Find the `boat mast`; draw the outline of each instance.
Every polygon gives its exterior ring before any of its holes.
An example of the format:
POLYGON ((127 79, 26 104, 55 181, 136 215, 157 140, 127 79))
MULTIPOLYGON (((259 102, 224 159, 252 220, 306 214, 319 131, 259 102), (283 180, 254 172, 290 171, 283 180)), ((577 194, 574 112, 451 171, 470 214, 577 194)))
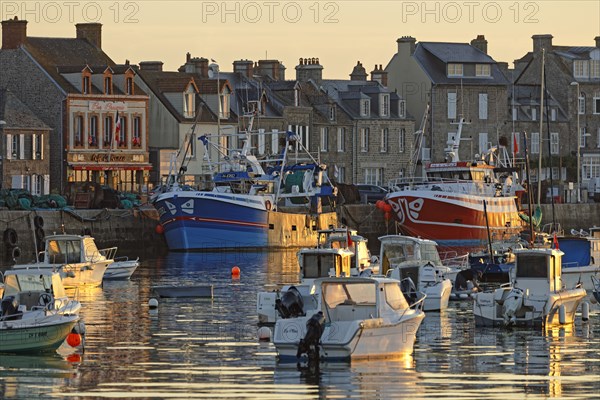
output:
POLYGON ((545 50, 546 49, 542 48, 542 56, 541 79, 540 106, 540 117, 539 140, 539 146, 538 169, 538 186, 537 201, 538 205, 541 204, 541 183, 542 161, 542 150, 543 134, 542 136, 543 128, 543 122, 544 88, 545 62, 545 50))
POLYGON ((418 161, 421 156, 422 143, 429 111, 430 104, 428 103, 421 122, 420 128, 415 134, 415 139, 413 143, 413 151, 409 163, 407 171, 407 175, 410 179, 414 178, 416 168, 418 161))

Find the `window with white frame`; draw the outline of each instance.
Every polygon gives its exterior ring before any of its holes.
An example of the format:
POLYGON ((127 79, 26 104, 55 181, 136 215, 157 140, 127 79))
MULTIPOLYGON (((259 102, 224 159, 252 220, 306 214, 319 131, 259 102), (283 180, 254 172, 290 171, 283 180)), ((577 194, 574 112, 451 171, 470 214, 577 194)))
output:
POLYGON ((128 95, 132 95, 134 94, 133 83, 133 78, 131 77, 127 77, 126 80, 126 94, 128 95))
POLYGON ((104 116, 103 133, 103 143, 105 147, 110 145, 112 141, 111 141, 113 129, 112 121, 112 117, 108 116, 104 116))
POLYGON ((550 149, 550 153, 553 155, 558 155, 559 153, 559 133, 557 132, 551 132, 550 135, 550 142, 551 146, 550 149))
POLYGON ((36 160, 34 159, 42 160, 44 156, 43 151, 43 134, 33 134, 32 139, 32 159, 36 160))
POLYGON ((537 120, 537 109, 535 107, 531 107, 531 115, 532 121, 533 121, 537 120))
POLYGON ((344 152, 345 150, 346 129, 343 127, 338 127, 337 130, 337 151, 340 152, 344 152))
POLYGON ((578 98, 578 113, 581 115, 585 114, 585 105, 586 101, 585 100, 585 96, 584 92, 581 92, 578 98))
POLYGON ((229 91, 226 87, 220 96, 220 107, 219 114, 221 119, 228 119, 230 115, 230 95, 229 91))
POLYGON ((447 101, 448 103, 447 108, 448 106, 447 111, 448 119, 456 119, 457 93, 453 92, 449 92, 447 95, 447 101))
POLYGON ((389 104, 390 95, 388 94, 382 94, 380 100, 380 116, 385 117, 389 116, 390 112, 390 102, 389 104))
POLYGON ((259 155, 264 155, 266 151, 266 140, 265 129, 260 128, 262 129, 258 129, 258 142, 257 151, 259 155))
POLYGON ((593 114, 600 114, 600 91, 596 91, 594 94, 593 101, 593 114))
POLYGON ((364 173, 365 180, 364 181, 365 184, 380 185, 383 183, 384 172, 384 168, 365 168, 364 173))
POLYGON ((361 114, 359 114, 363 117, 367 117, 370 116, 370 100, 368 99, 363 99, 360 101, 361 107, 361 114))
POLYGON ((447 75, 448 77, 459 76, 463 76, 463 64, 455 63, 448 63, 447 66, 447 75))
POLYGON ((600 60, 591 60, 589 61, 590 65, 590 78, 600 78, 600 60))
POLYGON ((384 153, 388 151, 388 145, 389 129, 387 128, 383 128, 382 130, 381 128, 380 148, 380 152, 384 153))
POLYGON ((23 134, 13 135, 7 134, 7 159, 13 159, 15 160, 24 159, 24 138, 25 138, 23 134))
POLYGON ((86 76, 83 77, 82 87, 83 85, 82 92, 84 94, 90 94, 91 92, 91 77, 86 75, 86 76))
POLYGON ((532 132, 531 135, 531 139, 530 150, 531 154, 539 154, 540 150, 540 136, 538 132, 532 132))
POLYGON ((112 78, 109 76, 105 76, 104 79, 104 94, 108 95, 112 94, 112 78))
POLYGON ((309 127, 307 126, 295 125, 296 126, 288 125, 288 131, 292 131, 299 137, 300 141, 300 145, 301 143, 304 148, 309 149, 309 127))
POLYGON ((81 146, 83 145, 84 123, 83 116, 76 116, 74 122, 74 145, 77 146, 81 146))
POLYGON ((491 74, 491 68, 490 64, 476 64, 476 76, 479 77, 489 77, 491 74))
POLYGON ((480 93, 479 96, 479 118, 480 120, 484 120, 488 119, 488 94, 486 93, 480 93))
POLYGON ((48 194, 44 192, 44 175, 38 175, 36 176, 35 185, 36 191, 38 195, 39 195, 48 194))
POLYGON ((580 146, 581 148, 585 148, 587 144, 586 141, 587 136, 589 136, 590 135, 586 133, 586 128, 584 127, 580 127, 579 131, 580 137, 580 146))
POLYGON ((339 183, 343 183, 345 182, 346 168, 343 166, 334 165, 334 176, 337 182, 339 183))
POLYGON ((361 152, 368 152, 369 148, 368 144, 369 140, 369 128, 361 128, 360 131, 360 142, 361 152))
POLYGON ((335 105, 330 105, 329 110, 329 120, 331 121, 335 121, 336 117, 336 110, 335 105))
POLYGON ((405 128, 400 128, 399 133, 399 152, 404 154, 405 150, 406 132, 405 128))
POLYGON ((134 117, 133 122, 133 126, 132 145, 140 148, 141 144, 142 130, 141 118, 139 117, 134 117))
POLYGON ((90 123, 88 135, 88 145, 91 146, 97 146, 98 144, 98 117, 96 116, 91 116, 90 119, 90 123))
POLYGON ((329 132, 329 128, 327 127, 323 127, 321 128, 320 137, 320 148, 321 152, 327 152, 328 150, 329 132))
POLYGON ((579 78, 587 78, 589 74, 588 73, 588 61, 586 60, 575 60, 573 63, 573 73, 574 77, 579 78))
MULTIPOLYGON (((479 147, 479 153, 482 154, 486 151, 488 150, 488 133, 483 132, 485 133, 479 133, 478 141, 479 147)), ((456 133, 452 133, 453 136, 456 133)))
POLYGON ((399 109, 398 113, 400 118, 406 118, 406 103, 404 100, 400 100, 399 103, 399 109))

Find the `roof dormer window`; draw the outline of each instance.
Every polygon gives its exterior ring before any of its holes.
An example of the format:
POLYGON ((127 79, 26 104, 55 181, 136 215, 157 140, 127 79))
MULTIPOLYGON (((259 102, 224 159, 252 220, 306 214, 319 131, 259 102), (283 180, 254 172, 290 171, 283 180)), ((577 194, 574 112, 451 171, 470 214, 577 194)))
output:
POLYGON ((368 99, 362 99, 360 103, 360 116, 365 117, 369 117, 370 115, 370 100, 368 99))
POLYGON ((491 75, 491 68, 490 64, 476 64, 476 76, 479 77, 490 77, 491 75))
POLYGON ((193 85, 190 84, 186 90, 183 94, 183 111, 184 117, 189 118, 194 118, 195 102, 195 93, 193 85))
POLYGON ((382 94, 380 97, 380 116, 383 117, 388 117, 390 114, 390 95, 388 94, 382 94))
POLYGON ((126 94, 129 95, 133 95, 134 93, 134 88, 133 77, 131 76, 127 76, 126 79, 126 94))
POLYGON ((459 76, 463 76, 463 64, 455 63, 448 63, 447 66, 447 73, 448 77, 459 76))
POLYGON ((329 120, 331 121, 335 121, 336 117, 336 112, 335 105, 330 105, 329 110, 329 120))
POLYGON ((104 94, 109 95, 113 94, 112 93, 112 77, 108 75, 104 77, 104 94))
POLYGON ((406 103, 404 100, 400 100, 399 103, 399 107, 398 114, 400 118, 406 118, 406 103))
POLYGON ((91 94, 91 76, 89 75, 84 75, 82 78, 82 93, 85 94, 91 94))

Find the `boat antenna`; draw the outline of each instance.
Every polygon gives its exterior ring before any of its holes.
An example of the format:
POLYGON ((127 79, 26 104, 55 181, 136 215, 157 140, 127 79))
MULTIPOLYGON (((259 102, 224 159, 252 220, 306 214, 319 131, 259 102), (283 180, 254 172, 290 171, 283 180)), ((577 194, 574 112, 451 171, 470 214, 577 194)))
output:
POLYGON ((488 242, 489 254, 489 264, 493 264, 494 260, 493 259, 493 254, 492 243, 490 233, 489 222, 488 217, 486 200, 484 198, 483 203, 484 213, 486 225, 486 229, 488 242))
POLYGON ((530 231, 530 244, 529 242, 530 247, 533 247, 534 235, 533 223, 532 210, 532 190, 530 178, 529 165, 529 154, 527 142, 527 134, 524 130, 524 143, 525 159, 526 175, 527 183, 528 205, 528 212, 530 231))

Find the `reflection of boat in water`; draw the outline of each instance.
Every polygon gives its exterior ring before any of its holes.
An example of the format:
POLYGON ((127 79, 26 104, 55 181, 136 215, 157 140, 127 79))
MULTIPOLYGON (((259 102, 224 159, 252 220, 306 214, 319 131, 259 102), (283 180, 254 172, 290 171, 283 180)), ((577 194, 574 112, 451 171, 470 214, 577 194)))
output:
POLYGON ((311 316, 300 316, 296 318, 278 319, 274 329, 273 342, 277 350, 279 362, 297 362, 302 359, 306 359, 310 362, 327 361, 344 361, 368 358, 389 358, 412 352, 417 331, 425 315, 419 308, 422 303, 418 303, 411 309, 401 291, 399 281, 382 277, 362 278, 358 277, 346 278, 318 278, 314 283, 319 312, 311 316))
POLYGON ((575 288, 565 289, 561 277, 561 263, 563 254, 560 250, 552 249, 526 249, 515 252, 516 259, 515 266, 512 270, 512 279, 510 284, 504 285, 492 292, 481 292, 473 295, 474 301, 473 308, 476 324, 485 326, 504 325, 531 326, 548 326, 569 324, 573 323, 576 310, 586 295, 585 288, 575 288))
POLYGON ((2 354, 0 357, 0 376, 7 374, 14 376, 16 370, 23 370, 24 375, 30 376, 32 369, 37 375, 47 377, 70 377, 75 369, 73 365, 58 354, 54 353, 48 354, 31 355, 23 354, 14 355, 12 354, 2 354))

